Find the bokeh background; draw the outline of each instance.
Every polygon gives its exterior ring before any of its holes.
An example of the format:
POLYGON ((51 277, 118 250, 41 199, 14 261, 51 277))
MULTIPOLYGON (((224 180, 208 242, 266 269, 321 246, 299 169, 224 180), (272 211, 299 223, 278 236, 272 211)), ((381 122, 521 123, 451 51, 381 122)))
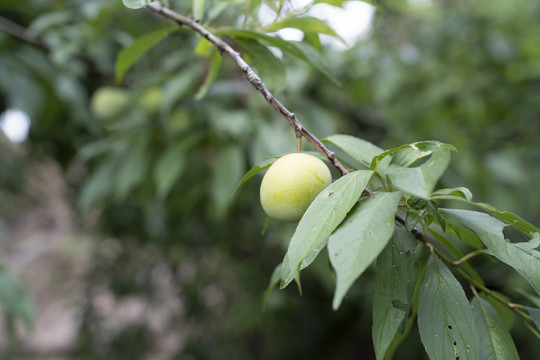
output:
MULTIPOLYGON (((275 266, 280 262, 295 226, 271 223, 263 236, 265 216, 258 202, 259 177, 245 184, 234 197, 230 196, 243 174, 253 165, 296 149, 293 130, 252 88, 230 60, 224 58, 219 76, 202 99, 200 89, 209 70, 208 60, 195 50, 201 38, 186 28, 172 33, 175 25, 145 10, 127 10, 120 0, 35 0, 15 1, 0 0, 0 179, 0 359, 81 359, 374 359, 371 337, 371 303, 374 290, 373 272, 365 273, 337 312, 330 310, 334 284, 323 256, 303 273, 303 296, 293 287, 271 293, 264 313, 261 301, 275 266), (141 35, 167 26, 172 32, 136 63, 120 84, 115 82, 115 61, 119 51, 141 35), (109 86, 121 91, 113 105, 124 105, 101 114, 95 95, 109 86)), ((279 99, 319 138, 339 133, 357 136, 387 148, 420 140, 440 140, 457 146, 450 169, 440 181, 444 187, 465 186, 473 192, 475 199, 518 214, 538 226, 540 217, 540 5, 535 1, 384 0, 355 15, 369 24, 361 35, 347 38, 348 46, 308 33, 299 36, 319 50, 340 87, 304 62, 281 53, 281 73, 252 53, 246 55, 279 99)), ((474 263, 491 287, 510 296, 512 300, 532 305, 534 300, 516 286, 516 275, 487 261, 474 263)), ((238 26, 247 7, 261 2, 207 1, 206 23, 211 27, 238 26)), ((540 345, 519 322, 506 317, 522 359, 536 359, 540 345)), ((412 333, 396 354, 395 359, 421 359, 425 357, 417 333, 412 333)), ((180 13, 191 14, 191 2, 171 0, 171 6, 180 13)), ((262 1, 261 17, 271 14, 274 1, 262 1)), ((354 2, 332 1, 355 12, 354 2)))

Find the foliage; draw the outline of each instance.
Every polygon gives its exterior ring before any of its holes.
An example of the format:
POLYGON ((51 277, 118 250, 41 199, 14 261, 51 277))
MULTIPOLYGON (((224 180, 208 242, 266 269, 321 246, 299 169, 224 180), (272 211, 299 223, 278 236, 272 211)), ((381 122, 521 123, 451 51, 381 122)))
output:
MULTIPOLYGON (((504 358, 531 357, 537 347, 538 303, 540 270, 538 228, 513 213, 535 217, 540 209, 530 198, 538 188, 537 101, 537 53, 532 28, 537 28, 538 6, 522 0, 510 7, 501 1, 473 3, 458 1, 434 3, 426 10, 402 1, 379 2, 372 36, 340 54, 324 43, 325 36, 343 41, 328 24, 306 13, 313 4, 297 10, 287 1, 170 1, 170 9, 190 16, 236 48, 278 98, 284 98, 308 129, 323 139, 349 171, 318 196, 296 228, 271 222, 263 238, 257 236, 265 219, 257 200, 257 174, 269 167, 273 157, 295 150, 294 130, 249 85, 235 66, 204 38, 142 10, 127 10, 120 1, 72 1, 67 9, 62 0, 30 1, 31 6, 0 3, 0 12, 29 30, 18 39, 0 32, 0 68, 8 69, 0 79, 1 108, 20 108, 32 116, 29 157, 55 157, 69 173, 82 168, 82 175, 71 179, 79 215, 99 211, 98 246, 111 236, 123 245, 121 254, 113 258, 97 251, 87 290, 90 295, 105 287, 119 300, 137 294, 151 303, 160 299, 151 272, 163 268, 173 275, 172 287, 187 310, 168 319, 171 333, 189 322, 186 345, 173 355, 177 358, 368 358, 422 358, 424 352, 434 359, 488 358, 488 353, 504 358), (101 119, 92 112, 90 99, 99 89, 115 85, 127 90, 131 104, 112 120, 101 119), (274 32, 287 27, 303 31, 303 40, 287 41, 274 32), (270 292, 278 283, 283 288, 293 280, 302 285, 303 298, 288 290, 270 292), (268 279, 271 283, 265 295, 266 312, 260 313, 261 297, 268 279), (457 147, 459 156, 447 173, 451 154, 457 147), (495 206, 472 201, 472 193, 495 206), (260 18, 261 7, 272 13, 271 18, 260 18), (145 95, 159 94, 153 105, 145 95), (372 142, 387 145, 387 151, 372 142), (335 133, 362 134, 357 137, 335 133)), ((152 330, 143 325, 104 338, 98 315, 90 296, 73 353, 82 358, 115 358, 143 356, 151 349, 152 330)), ((31 319, 30 307, 10 308, 24 319, 31 319)), ((143 8, 149 1, 123 1, 130 8, 143 8)), ((315 1, 340 7, 344 1, 315 1)), ((7 155, 0 155, 3 164, 12 161, 7 155)))

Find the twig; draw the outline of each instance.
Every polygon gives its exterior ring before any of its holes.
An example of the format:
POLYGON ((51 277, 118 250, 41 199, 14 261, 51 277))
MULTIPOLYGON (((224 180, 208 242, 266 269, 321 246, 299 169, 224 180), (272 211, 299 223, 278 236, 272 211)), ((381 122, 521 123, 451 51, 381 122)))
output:
MULTIPOLYGON (((245 75, 247 79, 282 116, 293 126, 299 145, 300 134, 303 136, 328 158, 339 171, 344 175, 349 173, 336 158, 334 153, 324 146, 321 141, 311 134, 308 130, 304 128, 296 118, 294 114, 278 101, 270 92, 262 81, 243 59, 240 54, 225 42, 214 35, 196 21, 166 8, 156 0, 148 5, 149 9, 159 14, 176 22, 180 25, 185 25, 191 28, 203 36, 215 46, 217 47, 221 54, 226 53, 233 59, 245 75)), ((459 266, 464 262, 475 255, 474 252, 463 258, 456 261, 449 258, 441 251, 428 242, 422 230, 415 227, 410 231, 418 240, 422 241, 440 258, 449 265, 453 266, 456 270, 474 289, 477 288, 482 290, 503 304, 524 319, 526 323, 536 336, 540 337, 540 334, 536 331, 530 325, 532 318, 522 310, 523 306, 509 302, 501 296, 473 278, 464 270, 459 266)), ((405 226, 405 220, 400 216, 396 214, 395 219, 396 223, 405 226)), ((370 197, 374 193, 366 187, 363 192, 370 197)))
POLYGON ((483 254, 484 252, 479 250, 475 250, 467 254, 461 258, 453 262, 453 265, 458 266, 462 263, 467 261, 472 258, 479 255, 483 254))
POLYGON ((253 87, 255 87, 272 106, 276 110, 289 122, 294 129, 296 134, 301 134, 321 152, 325 155, 328 159, 338 170, 343 175, 347 174, 348 170, 339 162, 334 153, 330 150, 316 137, 307 130, 297 119, 294 113, 289 110, 273 96, 259 77, 246 62, 237 51, 224 41, 214 35, 196 21, 192 19, 163 6, 160 2, 155 1, 147 5, 147 8, 154 12, 174 21, 180 25, 184 25, 196 31, 209 41, 219 50, 221 54, 225 53, 231 57, 244 74, 253 87))
MULTIPOLYGON (((294 129, 298 141, 297 146, 298 149, 300 136, 304 137, 329 159, 329 160, 338 170, 343 175, 347 174, 348 170, 339 162, 334 153, 330 150, 316 137, 307 130, 296 118, 295 114, 289 110, 274 97, 263 82, 241 56, 238 52, 233 49, 229 44, 217 37, 209 31, 197 21, 174 11, 164 6, 158 1, 154 1, 146 6, 154 12, 178 23, 180 26, 184 25, 196 31, 209 41, 219 50, 221 54, 225 53, 232 58, 245 75, 247 79, 264 97, 291 125, 294 129)), ((423 232, 414 227, 411 232, 418 238, 423 236, 423 232)), ((395 221, 400 224, 405 225, 405 220, 396 214, 395 221)), ((370 189, 365 188, 362 193, 367 196, 374 195, 370 189)))

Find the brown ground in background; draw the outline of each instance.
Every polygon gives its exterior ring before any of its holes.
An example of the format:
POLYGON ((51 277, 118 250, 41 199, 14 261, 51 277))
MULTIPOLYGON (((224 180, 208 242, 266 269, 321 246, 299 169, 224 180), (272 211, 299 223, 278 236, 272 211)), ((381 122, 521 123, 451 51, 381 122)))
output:
MULTIPOLYGON (((180 329, 186 327, 176 325, 171 330, 171 321, 182 314, 184 310, 172 283, 172 275, 165 267, 156 279, 156 286, 159 290, 156 303, 148 303, 147 299, 133 296, 116 299, 105 286, 92 286, 92 291, 88 291, 87 276, 92 267, 92 256, 97 244, 110 248, 118 245, 115 239, 100 239, 98 235, 84 235, 80 225, 74 216, 73 201, 61 169, 53 160, 47 160, 29 167, 28 178, 23 205, 12 214, 9 219, 4 219, 5 230, 0 245, 0 259, 9 272, 21 279, 27 286, 36 306, 35 326, 31 331, 20 329, 19 345, 16 351, 23 359, 66 360, 76 338, 85 306, 91 303, 100 320, 99 324, 103 337, 111 336, 129 325, 144 323, 153 333, 152 349, 145 358, 155 360, 168 359, 183 346, 185 337, 180 329)), ((0 358, 4 358, 7 347, 5 329, 0 326, 0 358)))

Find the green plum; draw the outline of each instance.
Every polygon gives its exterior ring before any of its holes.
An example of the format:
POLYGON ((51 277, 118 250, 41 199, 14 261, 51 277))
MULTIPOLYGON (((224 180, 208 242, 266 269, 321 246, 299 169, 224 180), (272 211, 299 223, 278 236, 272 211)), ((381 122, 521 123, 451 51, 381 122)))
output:
POLYGON ((263 178, 260 189, 260 199, 262 207, 268 216, 274 219, 285 222, 298 222, 301 218, 311 203, 320 192, 332 182, 332 179, 330 171, 324 162, 316 157, 311 155, 300 153, 292 153, 282 157, 272 164, 263 178))
POLYGON ((128 91, 119 87, 104 86, 96 90, 92 96, 91 102, 90 104, 92 112, 95 116, 103 120, 112 120, 126 110, 130 102, 130 97, 128 91))

